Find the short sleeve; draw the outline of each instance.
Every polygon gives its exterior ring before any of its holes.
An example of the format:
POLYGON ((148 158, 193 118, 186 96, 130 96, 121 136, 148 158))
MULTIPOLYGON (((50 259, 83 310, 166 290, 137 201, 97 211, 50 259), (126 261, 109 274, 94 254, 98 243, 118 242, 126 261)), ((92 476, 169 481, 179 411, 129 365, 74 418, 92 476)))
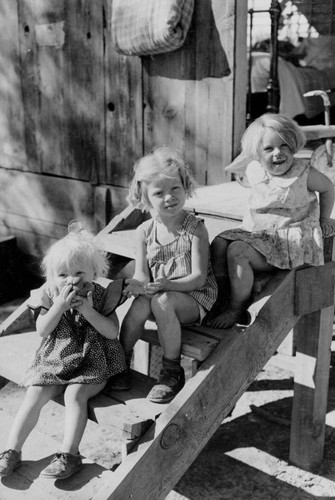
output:
POLYGON ((42 307, 46 309, 49 309, 51 305, 50 299, 43 285, 40 289, 31 290, 29 299, 28 300, 28 306, 34 309, 35 308, 42 307))
POLYGON ((105 289, 103 293, 102 299, 102 303, 101 314, 107 317, 111 315, 119 305, 120 305, 125 301, 127 297, 122 293, 124 288, 125 283, 124 279, 118 279, 120 280, 115 280, 110 283, 105 289))
POLYGON ((260 162, 253 160, 248 165, 246 169, 246 175, 248 180, 250 184, 250 186, 253 186, 262 182, 263 182, 266 177, 266 174, 260 162))

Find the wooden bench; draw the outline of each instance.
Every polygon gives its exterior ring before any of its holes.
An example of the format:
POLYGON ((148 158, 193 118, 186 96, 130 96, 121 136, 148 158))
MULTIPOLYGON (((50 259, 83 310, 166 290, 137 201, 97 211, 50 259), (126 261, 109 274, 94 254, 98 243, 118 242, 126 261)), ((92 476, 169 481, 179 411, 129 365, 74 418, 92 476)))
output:
MULTIPOLYGON (((122 463, 116 470, 105 475, 102 486, 91 498, 97 500, 134 498, 143 500, 164 498, 179 480, 246 390, 292 329, 296 331, 296 362, 298 366, 295 377, 289 462, 304 469, 311 470, 320 465, 323 455, 330 357, 334 309, 334 273, 335 265, 332 261, 332 239, 328 239, 325 246, 328 260, 324 266, 279 272, 268 281, 249 308, 253 321, 251 325, 243 328, 236 326, 228 330, 194 327, 183 328, 182 353, 197 361, 198 369, 175 399, 170 404, 160 405, 150 402, 145 398, 155 381, 146 375, 134 372, 134 387, 129 391, 114 393, 108 389, 90 401, 90 417, 102 424, 121 425, 125 438, 122 463)), ((34 330, 34 323, 26 301, 0 326, 0 375, 18 383, 39 341, 34 330)), ((143 218, 143 213, 127 208, 100 233, 104 247, 112 256, 123 255, 130 259, 134 257, 133 232, 143 218)), ((205 221, 211 236, 238 223, 238 218, 216 214, 198 213, 205 221)), ((142 340, 158 343, 154 324, 149 324, 142 340)))

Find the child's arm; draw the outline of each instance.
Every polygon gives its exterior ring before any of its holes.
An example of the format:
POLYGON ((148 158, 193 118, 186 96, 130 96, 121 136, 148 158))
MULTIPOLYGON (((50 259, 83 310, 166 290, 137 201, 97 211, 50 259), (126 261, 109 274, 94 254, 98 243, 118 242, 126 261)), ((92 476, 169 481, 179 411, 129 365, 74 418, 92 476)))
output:
POLYGON ((123 293, 128 297, 141 295, 146 293, 145 289, 145 285, 150 282, 150 274, 146 257, 146 245, 142 228, 139 226, 136 231, 136 252, 135 267, 135 271, 134 275, 132 279, 126 280, 127 288, 126 286, 123 293))
POLYGON ((190 275, 185 277, 172 280, 170 280, 163 276, 159 278, 154 282, 147 285, 147 290, 148 294, 154 294, 163 291, 170 291, 187 292, 201 288, 205 284, 208 270, 209 250, 209 245, 208 232, 204 225, 200 223, 197 228, 192 240, 192 248, 191 263, 192 269, 190 275))
POLYGON ((327 236, 333 233, 334 231, 331 221, 329 219, 333 209, 335 196, 334 195, 334 186, 331 180, 326 176, 313 167, 310 167, 308 179, 307 186, 310 191, 315 191, 319 193, 320 213, 320 223, 322 231, 324 236, 327 236))
POLYGON ((104 316, 93 308, 92 292, 88 292, 87 297, 80 297, 80 302, 78 299, 78 304, 74 308, 83 315, 88 322, 103 336, 109 339, 116 339, 118 335, 119 329, 119 325, 117 316, 115 312, 114 312, 108 316, 104 316))
POLYGON ((72 301, 75 295, 75 291, 72 291, 72 286, 68 285, 61 290, 58 296, 56 296, 52 305, 51 304, 49 298, 44 291, 41 300, 42 298, 42 306, 41 311, 36 321, 36 330, 39 335, 44 338, 54 331, 60 320, 63 313, 70 309, 73 305, 72 301))

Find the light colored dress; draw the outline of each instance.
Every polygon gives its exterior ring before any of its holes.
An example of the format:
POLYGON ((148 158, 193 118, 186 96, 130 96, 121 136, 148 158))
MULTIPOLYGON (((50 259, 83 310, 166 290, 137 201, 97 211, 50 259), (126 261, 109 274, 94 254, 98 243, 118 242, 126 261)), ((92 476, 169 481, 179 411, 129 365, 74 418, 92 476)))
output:
MULTIPOLYGON (((153 281, 161 276, 163 270, 166 277, 170 280, 186 277, 190 275, 192 271, 192 239, 197 228, 202 222, 193 215, 187 213, 182 224, 179 232, 175 240, 165 245, 161 245, 157 239, 157 218, 153 218, 141 224, 145 240, 147 251, 146 257, 153 281)), ((199 289, 188 292, 206 311, 209 311, 215 302, 217 295, 217 284, 212 269, 210 260, 209 258, 207 276, 205 284, 199 289)))
MULTIPOLYGON (((79 313, 67 311, 62 316, 54 331, 43 340, 30 367, 27 371, 21 385, 25 386, 38 385, 64 385, 76 383, 98 384, 106 382, 108 378, 122 371, 126 368, 123 350, 118 340, 108 339, 102 335, 79 313)), ((104 299, 107 295, 103 287, 95 283, 92 295, 94 309, 102 313, 109 309, 104 299)), ((46 287, 45 291, 52 305, 54 295, 52 291, 46 287)))
POLYGON ((268 263, 278 268, 285 269, 292 269, 305 264, 316 266, 324 264, 322 233, 319 220, 320 216, 319 202, 316 193, 308 190, 307 183, 310 165, 306 161, 297 159, 287 173, 282 176, 270 176, 256 160, 248 165, 246 172, 251 188, 248 210, 240 227, 222 232, 220 236, 229 240, 242 240, 248 243, 265 257, 268 263))

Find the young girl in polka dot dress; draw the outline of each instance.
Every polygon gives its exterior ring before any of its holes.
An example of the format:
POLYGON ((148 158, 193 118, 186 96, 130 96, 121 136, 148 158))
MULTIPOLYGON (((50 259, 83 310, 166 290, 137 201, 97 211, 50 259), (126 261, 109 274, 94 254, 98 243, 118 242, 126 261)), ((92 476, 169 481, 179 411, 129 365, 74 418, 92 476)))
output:
POLYGON ((22 384, 28 388, 23 402, 16 416, 9 434, 6 451, 0 454, 0 476, 8 476, 21 464, 21 449, 25 441, 37 423, 42 407, 51 399, 64 392, 65 412, 65 425, 63 441, 60 451, 56 453, 51 463, 42 471, 41 475, 48 478, 65 478, 80 470, 82 463, 78 449, 87 421, 87 401, 103 390, 109 377, 123 371, 126 365, 122 349, 117 338, 119 327, 116 314, 111 308, 109 291, 93 281, 96 277, 106 275, 108 268, 107 255, 98 247, 96 238, 90 233, 80 228, 78 223, 71 226, 69 234, 54 244, 45 256, 42 265, 46 275, 46 282, 41 291, 41 309, 36 324, 36 329, 42 340, 39 348, 22 384))

